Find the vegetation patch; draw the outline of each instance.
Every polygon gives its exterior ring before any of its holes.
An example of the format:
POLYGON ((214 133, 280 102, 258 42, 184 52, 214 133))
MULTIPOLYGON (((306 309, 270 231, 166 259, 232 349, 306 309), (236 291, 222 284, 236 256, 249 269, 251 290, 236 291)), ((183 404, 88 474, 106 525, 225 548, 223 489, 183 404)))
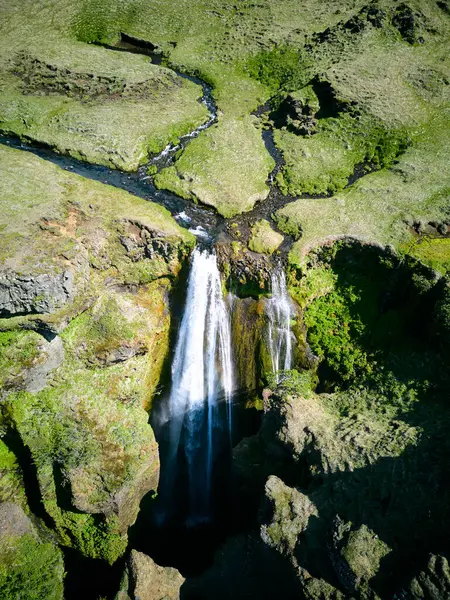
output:
POLYGON ((268 254, 272 254, 279 248, 283 241, 283 236, 273 230, 268 221, 262 220, 254 224, 251 230, 251 236, 249 242, 249 249, 255 252, 268 254))
POLYGON ((51 542, 43 542, 39 540, 32 534, 26 534, 19 538, 2 539, 0 551, 0 595, 5 600, 15 600, 20 597, 29 600, 41 600, 45 598, 49 600, 60 600, 63 596, 63 576, 64 566, 61 551, 51 542))
POLYGON ((266 150, 259 131, 251 117, 240 119, 222 119, 197 138, 191 141, 177 161, 175 166, 164 169, 155 178, 156 185, 208 205, 215 207, 219 213, 228 218, 252 209, 256 202, 266 198, 269 191, 266 181, 275 163, 266 150))

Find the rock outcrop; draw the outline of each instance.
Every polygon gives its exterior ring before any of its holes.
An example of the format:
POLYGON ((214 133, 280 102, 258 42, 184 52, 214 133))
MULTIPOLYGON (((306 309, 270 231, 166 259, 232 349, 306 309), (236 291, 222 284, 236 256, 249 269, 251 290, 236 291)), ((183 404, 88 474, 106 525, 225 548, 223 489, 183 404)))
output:
POLYGON ((29 275, 22 275, 7 272, 0 275, 0 316, 9 316, 18 314, 39 313, 53 313, 73 298, 73 284, 74 276, 73 271, 68 270, 53 276, 49 274, 29 275))
POLYGON ((180 596, 180 590, 185 580, 181 575, 178 570, 170 567, 162 567, 158 565, 148 556, 140 552, 133 550, 130 555, 122 580, 120 588, 115 600, 179 600, 180 596))
POLYGON ((450 569, 448 561, 445 557, 437 555, 430 555, 426 568, 414 577, 407 589, 397 595, 401 599, 405 598, 408 600, 439 600, 450 597, 450 569))

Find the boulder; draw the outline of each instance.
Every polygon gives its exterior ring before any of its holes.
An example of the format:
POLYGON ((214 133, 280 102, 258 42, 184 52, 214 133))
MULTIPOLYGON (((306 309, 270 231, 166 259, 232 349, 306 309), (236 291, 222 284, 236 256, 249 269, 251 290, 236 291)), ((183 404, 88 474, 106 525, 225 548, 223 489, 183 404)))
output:
POLYGON ((158 565, 148 556, 135 550, 132 550, 125 569, 120 588, 115 600, 178 600, 180 597, 180 590, 185 580, 181 575, 177 569, 169 567, 162 567, 158 565))
POLYGON ((283 235, 273 230, 268 221, 262 219, 254 224, 251 230, 251 236, 249 242, 249 249, 258 253, 262 253, 270 255, 274 253, 281 245, 284 239, 283 235))

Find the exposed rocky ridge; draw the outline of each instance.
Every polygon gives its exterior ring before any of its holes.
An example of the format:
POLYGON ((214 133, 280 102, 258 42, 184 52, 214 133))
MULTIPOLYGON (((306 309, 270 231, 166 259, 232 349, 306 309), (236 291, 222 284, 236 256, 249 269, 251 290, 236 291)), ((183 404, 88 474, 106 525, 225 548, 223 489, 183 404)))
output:
POLYGON ((64 271, 63 273, 52 276, 48 274, 43 274, 33 277, 29 275, 22 275, 6 272, 0 276, 0 316, 31 313, 52 313, 73 299, 73 271, 64 271))
POLYGON ((143 66, 138 76, 128 80, 123 76, 115 76, 111 73, 100 74, 94 70, 83 72, 82 68, 73 67, 69 61, 64 62, 60 57, 55 61, 41 59, 38 55, 33 55, 22 50, 13 59, 12 72, 23 80, 23 89, 26 94, 63 94, 69 97, 77 97, 85 101, 101 97, 116 100, 121 97, 150 99, 163 89, 180 87, 182 82, 173 71, 161 67, 149 66, 146 74, 143 66))
POLYGON ((450 596, 450 572, 448 560, 442 556, 430 555, 428 563, 425 569, 418 574, 412 581, 406 591, 399 594, 399 598, 414 599, 437 600, 442 598, 446 598, 450 596))

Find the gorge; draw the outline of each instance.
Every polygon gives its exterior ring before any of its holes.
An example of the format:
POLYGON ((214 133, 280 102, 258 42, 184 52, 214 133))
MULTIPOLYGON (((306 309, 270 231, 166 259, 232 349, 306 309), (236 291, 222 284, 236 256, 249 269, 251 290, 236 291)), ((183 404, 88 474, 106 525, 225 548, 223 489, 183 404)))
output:
POLYGON ((235 600, 253 598, 311 600, 447 600, 450 596, 449 539, 450 309, 450 118, 449 7, 434 0, 246 1, 60 0, 6 0, 0 8, 0 595, 7 600, 235 600))

